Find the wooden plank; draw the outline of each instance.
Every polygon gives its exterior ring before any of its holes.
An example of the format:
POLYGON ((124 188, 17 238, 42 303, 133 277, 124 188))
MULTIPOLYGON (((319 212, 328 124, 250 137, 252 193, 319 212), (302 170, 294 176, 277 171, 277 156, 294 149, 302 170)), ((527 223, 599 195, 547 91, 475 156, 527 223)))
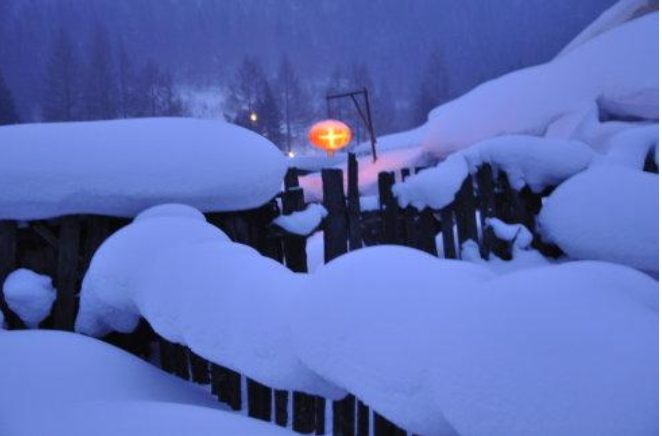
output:
POLYGON ((275 423, 282 427, 287 427, 289 419, 288 414, 289 392, 285 390, 274 390, 275 404, 275 423))
POLYGON ((291 189, 299 187, 298 172, 296 168, 289 168, 286 174, 284 182, 285 190, 291 189))
POLYGON ((326 399, 317 395, 315 398, 315 435, 326 435, 326 399))
POLYGON ((63 217, 60 222, 60 231, 58 243, 58 259, 56 285, 57 293, 57 299, 54 305, 53 314, 54 328, 64 330, 73 330, 77 308, 77 293, 79 282, 79 258, 81 225, 80 224, 80 216, 73 215, 63 217))
POLYGON ((272 389, 254 380, 247 378, 246 381, 247 385, 248 415, 254 418, 269 422, 271 421, 272 409, 272 389))
POLYGON ((424 209, 419 213, 417 248, 418 248, 435 256, 438 256, 437 244, 436 243, 436 238, 439 228, 439 224, 434 215, 434 211, 429 207, 424 209))
POLYGON ((493 230, 486 225, 488 219, 496 216, 495 184, 494 184, 492 167, 488 164, 484 164, 478 169, 477 176, 478 205, 480 214, 482 233, 482 240, 480 246, 481 257, 488 260, 490 253, 494 251, 495 237, 493 230))
POLYGON ((333 406, 333 436, 355 436, 356 418, 356 398, 350 394, 343 399, 338 401, 334 401, 333 406))
POLYGON ((407 432, 405 430, 401 429, 378 413, 376 411, 373 415, 374 429, 374 436, 407 436, 407 432))
POLYGON ((351 251, 362 248, 361 223, 361 216, 358 163, 354 153, 348 153, 348 162, 347 195, 349 251, 351 251))
POLYGON ((347 209, 344 196, 343 177, 342 171, 338 169, 322 169, 323 193, 323 204, 326 209, 328 214, 324 221, 324 254, 325 262, 328 262, 348 251, 348 236, 347 209))
POLYGON ((191 378, 193 382, 204 385, 209 384, 211 380, 210 377, 210 371, 209 362, 205 359, 199 356, 195 353, 192 350, 188 349, 189 360, 191 367, 191 378))
MULTIPOLYGON (((285 262, 286 266, 295 272, 308 272, 307 264, 306 241, 304 236, 287 234, 283 238, 283 246, 285 262)), ((305 210, 304 195, 302 188, 296 188, 284 192, 282 197, 283 211, 283 215, 288 215, 294 212, 305 210)))
POLYGON ((382 243, 387 244, 398 244, 400 240, 398 233, 398 220, 399 208, 396 200, 393 194, 392 188, 395 182, 395 177, 393 172, 381 172, 378 177, 380 204, 380 208, 382 215, 382 243))
POLYGON ((442 237, 444 252, 444 257, 447 259, 458 259, 457 251, 456 247, 454 229, 455 221, 454 204, 450 204, 441 210, 441 225, 442 237))
POLYGON ((370 413, 369 408, 362 402, 358 400, 357 409, 357 436, 369 436, 370 422, 369 423, 370 413))
POLYGON ((17 221, 0 220, 0 310, 3 312, 8 329, 25 328, 24 324, 14 312, 10 310, 4 298, 2 287, 7 276, 17 268, 17 221))
POLYGON ((458 232, 458 244, 461 256, 462 247, 465 242, 472 240, 479 244, 477 223, 476 222, 476 210, 472 179, 469 175, 464 181, 459 191, 455 197, 455 213, 458 232))
POLYGON ((293 431, 304 434, 312 434, 315 430, 315 397, 301 392, 293 392, 293 431))

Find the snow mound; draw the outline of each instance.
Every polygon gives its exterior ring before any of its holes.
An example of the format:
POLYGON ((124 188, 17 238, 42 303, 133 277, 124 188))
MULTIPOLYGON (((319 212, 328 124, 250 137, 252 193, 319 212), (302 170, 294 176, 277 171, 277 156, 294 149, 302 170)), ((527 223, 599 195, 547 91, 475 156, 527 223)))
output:
POLYGON ((576 259, 603 260, 622 264, 652 272, 658 271, 659 221, 659 179, 657 175, 612 165, 596 165, 559 186, 544 204, 539 219, 540 230, 544 238, 556 244, 569 256, 576 259))
POLYGON ((648 435, 657 425, 657 326, 658 282, 631 268, 599 262, 578 262, 522 270, 498 276, 470 263, 438 259, 417 251, 401 247, 375 247, 352 252, 316 270, 292 306, 295 347, 302 361, 324 378, 344 388, 401 427, 418 434, 441 435, 555 435, 559 434, 648 435), (398 268, 383 267, 396 264, 398 268))
POLYGON ((220 410, 220 404, 202 390, 163 372, 151 365, 110 345, 84 336, 61 332, 43 330, 6 332, 0 335, 0 355, 12 357, 0 360, 0 410, 2 434, 17 436, 52 435, 80 436, 93 434, 99 436, 133 435, 152 436, 175 435, 187 433, 203 436, 219 434, 267 436, 292 434, 276 427, 220 410))
POLYGON ((41 219, 70 214, 94 214, 132 217, 146 208, 163 203, 184 203, 204 211, 231 211, 255 208, 267 202, 279 192, 286 169, 286 159, 278 149, 264 137, 248 130, 225 122, 173 118, 41 124, 0 127, 0 185, 4 186, 0 194, 0 218, 22 220, 41 219))
POLYGON ((657 313, 641 302, 645 300, 657 300, 657 282, 642 274, 627 268, 607 264, 578 262, 556 266, 531 269, 504 275, 485 283, 480 298, 466 298, 453 305, 439 306, 434 328, 437 348, 451 351, 435 353, 432 360, 435 399, 443 414, 461 435, 534 435, 654 435, 658 425, 657 374, 657 313))
POLYGON ((603 13, 590 25, 585 29, 575 38, 560 52, 558 56, 562 56, 582 45, 593 38, 622 24, 640 15, 657 9, 658 0, 621 0, 603 13))
POLYGON ((555 186, 571 176, 587 168, 593 160, 595 153, 583 142, 541 138, 530 136, 513 135, 499 137, 482 141, 468 148, 452 154, 434 168, 423 171, 394 186, 393 190, 401 207, 411 205, 419 209, 429 206, 434 209, 440 209, 453 202, 457 192, 468 175, 477 171, 482 164, 491 164, 493 171, 501 170, 506 173, 512 188, 519 190, 528 185, 534 192, 540 192, 550 186, 555 186))
POLYGON ((305 236, 312 234, 319 226, 328 213, 326 209, 321 204, 312 203, 307 206, 305 210, 287 215, 281 215, 272 222, 274 224, 290 233, 305 236))
POLYGON ((251 248, 240 244, 211 242, 180 247, 159 256, 145 276, 137 300, 140 311, 158 333, 171 341, 183 344, 207 359, 240 372, 262 383, 278 389, 296 390, 336 398, 342 397, 345 392, 326 382, 301 363, 294 351, 289 332, 289 307, 293 298, 300 292, 305 276, 293 273, 280 263, 262 256, 251 248))
POLYGON ((51 278, 47 276, 38 274, 28 269, 18 269, 8 275, 4 282, 3 289, 4 297, 10 309, 30 328, 37 328, 41 322, 49 316, 53 304, 56 299, 56 291, 53 287, 51 278))
POLYGON ((175 218, 187 218, 200 221, 206 221, 204 214, 192 207, 180 204, 164 204, 162 205, 154 206, 142 212, 135 217, 134 221, 136 222, 147 219, 168 217, 175 218))
POLYGON ((131 224, 119 230, 104 242, 95 254, 82 283, 79 313, 76 322, 76 331, 93 336, 102 336, 112 331, 131 332, 137 326, 140 314, 134 302, 139 280, 158 254, 168 249, 173 249, 197 242, 212 241, 226 242, 231 241, 222 231, 203 220, 186 206, 159 206, 144 212, 131 224))
POLYGON ((618 110, 620 114, 657 120, 659 104, 658 97, 659 84, 657 36, 659 20, 658 13, 652 13, 619 26, 596 37, 564 55, 546 64, 514 72, 481 85, 465 95, 432 111, 429 118, 429 130, 423 143, 424 149, 440 158, 482 140, 505 134, 522 134, 543 135, 550 124, 561 117, 584 109, 588 105, 599 100, 618 110))
POLYGON ((609 151, 600 159, 600 162, 628 167, 636 170, 640 170, 644 168, 646 159, 651 150, 657 151, 659 140, 659 124, 635 127, 622 131, 610 137, 606 142, 605 148, 609 151))
POLYGON ((373 247, 356 251, 340 257, 316 270, 298 296, 292 310, 292 328, 297 352, 303 362, 327 380, 354 393, 365 403, 400 426, 418 434, 454 434, 427 390, 431 368, 424 366, 433 342, 428 329, 437 308, 450 304, 453 298, 466 291, 466 287, 491 277, 487 270, 467 263, 441 260, 419 251, 402 247, 373 247))

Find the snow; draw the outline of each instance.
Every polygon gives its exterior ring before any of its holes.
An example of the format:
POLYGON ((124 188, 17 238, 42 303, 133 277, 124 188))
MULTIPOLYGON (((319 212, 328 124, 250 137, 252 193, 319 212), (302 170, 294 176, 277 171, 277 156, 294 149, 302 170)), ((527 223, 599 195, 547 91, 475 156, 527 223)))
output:
POLYGON ((294 273, 278 262, 262 256, 250 247, 233 243, 212 242, 187 245, 160 255, 145 275, 137 300, 140 311, 158 333, 171 341, 186 345, 198 354, 209 360, 232 369, 273 388, 301 391, 333 398, 341 398, 345 393, 322 379, 302 364, 294 352, 288 326, 290 302, 300 291, 306 276, 294 273))
POLYGON ((167 118, 150 119, 22 125, 0 127, 0 185, 4 186, 0 194, 0 218, 19 220, 43 219, 70 214, 93 214, 132 217, 148 207, 164 203, 184 203, 206 212, 234 211, 255 208, 267 202, 280 191, 286 168, 286 159, 276 147, 262 136, 237 126, 219 121, 167 118))
POLYGON ((608 151, 601 160, 602 163, 614 164, 628 167, 633 169, 640 170, 644 168, 647 155, 653 149, 657 150, 659 139, 659 124, 634 127, 618 133, 609 138, 606 143, 606 148, 608 151))
POLYGON ((56 291, 53 287, 51 278, 45 275, 41 275, 27 269, 17 269, 8 275, 3 285, 3 294, 9 308, 30 328, 37 328, 41 322, 49 316, 53 304, 56 299, 56 291))
POLYGON ((380 201, 378 195, 369 195, 365 196, 360 196, 360 210, 363 212, 367 212, 380 210, 380 201))
POLYGON ((17 436, 54 435, 82 436, 93 434, 97 436, 135 435, 150 436, 173 436, 188 433, 203 436, 220 434, 265 436, 293 434, 275 426, 221 410, 221 405, 201 389, 165 373, 137 358, 102 342, 70 333, 43 330, 6 332, 0 335, 0 354, 11 358, 0 359, 0 415, 2 434, 17 436))
POLYGON ((307 206, 305 210, 287 215, 281 215, 272 222, 274 224, 290 233, 305 236, 312 234, 320 225, 323 220, 328 214, 325 208, 321 204, 312 203, 307 206))
POLYGON ((133 223, 121 229, 106 240, 96 252, 82 283, 79 314, 76 323, 76 331, 93 336, 101 336, 112 331, 131 332, 137 325, 140 315, 134 303, 139 281, 147 267, 151 264, 158 253, 192 243, 207 241, 229 241, 228 237, 219 229, 206 222, 201 214, 188 206, 180 205, 167 205, 153 208, 140 214, 133 223))
POLYGON ((587 168, 594 159, 595 153, 584 143, 577 141, 559 140, 518 135, 499 137, 482 141, 471 147, 452 154, 434 168, 425 170, 394 186, 393 190, 401 207, 411 205, 419 209, 429 206, 434 209, 440 209, 451 203, 469 173, 475 173, 482 164, 491 164, 493 171, 501 170, 506 173, 512 188, 519 190, 528 185, 534 192, 540 192, 550 186, 555 186, 571 176, 587 168))
POLYGON ((570 179, 556 189, 544 204, 539 219, 541 233, 545 239, 556 244, 571 258, 609 261, 652 272, 658 272, 658 257, 659 235, 658 231, 659 211, 659 176, 613 165, 598 165, 570 179))
POLYGON ((281 264, 263 256, 248 246, 232 243, 225 234, 207 222, 187 206, 168 205, 151 209, 138 216, 134 222, 114 234, 99 248, 83 281, 80 310, 76 323, 76 331, 93 336, 101 336, 113 331, 132 332, 143 316, 157 333, 170 341, 187 346, 199 355, 275 388, 297 390, 334 398, 343 395, 343 391, 327 383, 300 363, 293 350, 289 336, 287 309, 289 302, 300 289, 303 276, 294 273, 281 264))
POLYGON ((322 231, 320 231, 315 233, 307 239, 306 244, 307 266, 308 272, 313 272, 322 265, 324 264, 324 235, 322 231))
POLYGON ((560 52, 558 56, 563 56, 572 51, 599 35, 614 28, 623 23, 637 17, 639 13, 652 10, 652 6, 657 4, 657 0, 621 0, 603 13, 590 25, 585 29, 575 38, 560 52))
POLYGON ((469 173, 466 161, 462 155, 454 153, 436 167, 424 170, 402 182, 396 183, 392 189, 401 207, 413 206, 421 210, 428 206, 434 209, 440 209, 453 202, 456 194, 469 173))
POLYGON ((492 277, 487 270, 464 262, 440 260, 423 252, 403 247, 384 246, 361 249, 340 257, 318 269, 306 284, 306 289, 300 293, 292 309, 294 339, 297 352, 303 362, 326 379, 354 393, 365 403, 400 426, 414 433, 430 435, 442 434, 450 428, 425 389, 430 375, 424 361, 430 342, 426 342, 429 308, 444 305, 452 294, 459 293, 458 283, 470 284, 492 277))
POLYGON ((656 120, 658 116, 658 50, 656 37, 658 32, 658 13, 651 13, 605 32, 546 64, 517 71, 485 83, 463 96, 434 110, 429 117, 429 129, 423 143, 424 149, 440 158, 485 139, 507 134, 521 134, 542 135, 551 123, 564 116, 583 110, 598 99, 620 109, 621 114, 656 120))
POLYGON ((630 268, 598 262, 577 262, 521 270, 495 276, 486 269, 466 262, 439 259, 405 247, 375 247, 355 251, 317 269, 292 307, 295 347, 302 361, 326 379, 346 389, 397 425, 418 434, 556 435, 560 434, 647 435, 657 426, 657 281, 630 268))
POLYGON ((657 282, 630 269, 607 264, 579 262, 506 274, 484 283, 480 298, 476 295, 459 298, 451 305, 435 306, 437 323, 431 327, 435 333, 436 352, 431 360, 435 401, 449 422, 461 435, 624 435, 648 435, 656 433, 658 426, 657 371, 658 315, 638 297, 657 301, 657 282))

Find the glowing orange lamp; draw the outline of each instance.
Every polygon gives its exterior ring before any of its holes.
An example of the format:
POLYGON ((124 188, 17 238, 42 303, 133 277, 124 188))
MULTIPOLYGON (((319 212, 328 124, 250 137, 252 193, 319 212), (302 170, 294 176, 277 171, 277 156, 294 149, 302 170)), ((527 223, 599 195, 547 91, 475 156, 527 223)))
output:
POLYGON ((313 145, 326 151, 331 156, 337 151, 347 146, 350 142, 352 138, 352 133, 350 128, 345 123, 335 120, 328 119, 317 123, 312 126, 309 132, 309 139, 313 145))

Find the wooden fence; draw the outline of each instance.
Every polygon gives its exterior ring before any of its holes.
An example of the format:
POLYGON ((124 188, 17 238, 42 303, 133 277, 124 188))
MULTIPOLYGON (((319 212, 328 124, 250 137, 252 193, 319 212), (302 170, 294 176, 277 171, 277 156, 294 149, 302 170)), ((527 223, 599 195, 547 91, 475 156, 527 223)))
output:
MULTIPOLYGON (((321 174, 323 185, 323 205, 329 213, 322 223, 325 262, 362 247, 383 244, 395 244, 407 246, 450 259, 460 258, 463 244, 474 241, 484 259, 493 254, 505 259, 511 258, 511 241, 500 241, 486 222, 490 218, 525 225, 534 236, 533 246, 547 256, 560 256, 558 248, 545 244, 536 232, 535 217, 541 209, 543 198, 551 193, 552 189, 537 194, 527 187, 519 191, 512 188, 505 173, 484 165, 465 180, 452 203, 439 210, 427 208, 420 211, 412 207, 400 208, 391 188, 397 180, 403 180, 422 169, 403 169, 398 173, 379 173, 379 211, 361 211, 356 157, 349 154, 346 179, 341 169, 324 169, 321 174)), ((181 345, 173 344, 157 336, 144 319, 132 334, 111 334, 105 340, 147 359, 151 343, 158 342, 161 369, 185 379, 211 386, 211 392, 232 409, 240 411, 245 403, 249 416, 276 424, 304 434, 326 434, 328 416, 334 436, 404 436, 408 433, 391 423, 352 395, 328 405, 324 398, 297 392, 274 390, 227 368, 207 361, 181 345)), ((78 291, 83 276, 95 251, 108 236, 126 224, 129 220, 100 216, 65 216, 58 219, 28 222, 0 221, 0 284, 15 268, 28 268, 53 277, 58 294, 52 315, 40 327, 72 330, 78 305, 78 291)), ((277 216, 304 210, 304 191, 298 185, 297 170, 290 170, 285 179, 285 189, 279 197, 260 208, 244 212, 206 214, 208 221, 220 228, 236 242, 248 244, 267 256, 283 263, 295 272, 307 272, 306 237, 287 233, 271 224, 277 216)), ((23 323, 7 306, 0 291, 0 307, 10 328, 24 328, 23 323)), ((647 158, 646 169, 657 172, 657 165, 647 158)))

